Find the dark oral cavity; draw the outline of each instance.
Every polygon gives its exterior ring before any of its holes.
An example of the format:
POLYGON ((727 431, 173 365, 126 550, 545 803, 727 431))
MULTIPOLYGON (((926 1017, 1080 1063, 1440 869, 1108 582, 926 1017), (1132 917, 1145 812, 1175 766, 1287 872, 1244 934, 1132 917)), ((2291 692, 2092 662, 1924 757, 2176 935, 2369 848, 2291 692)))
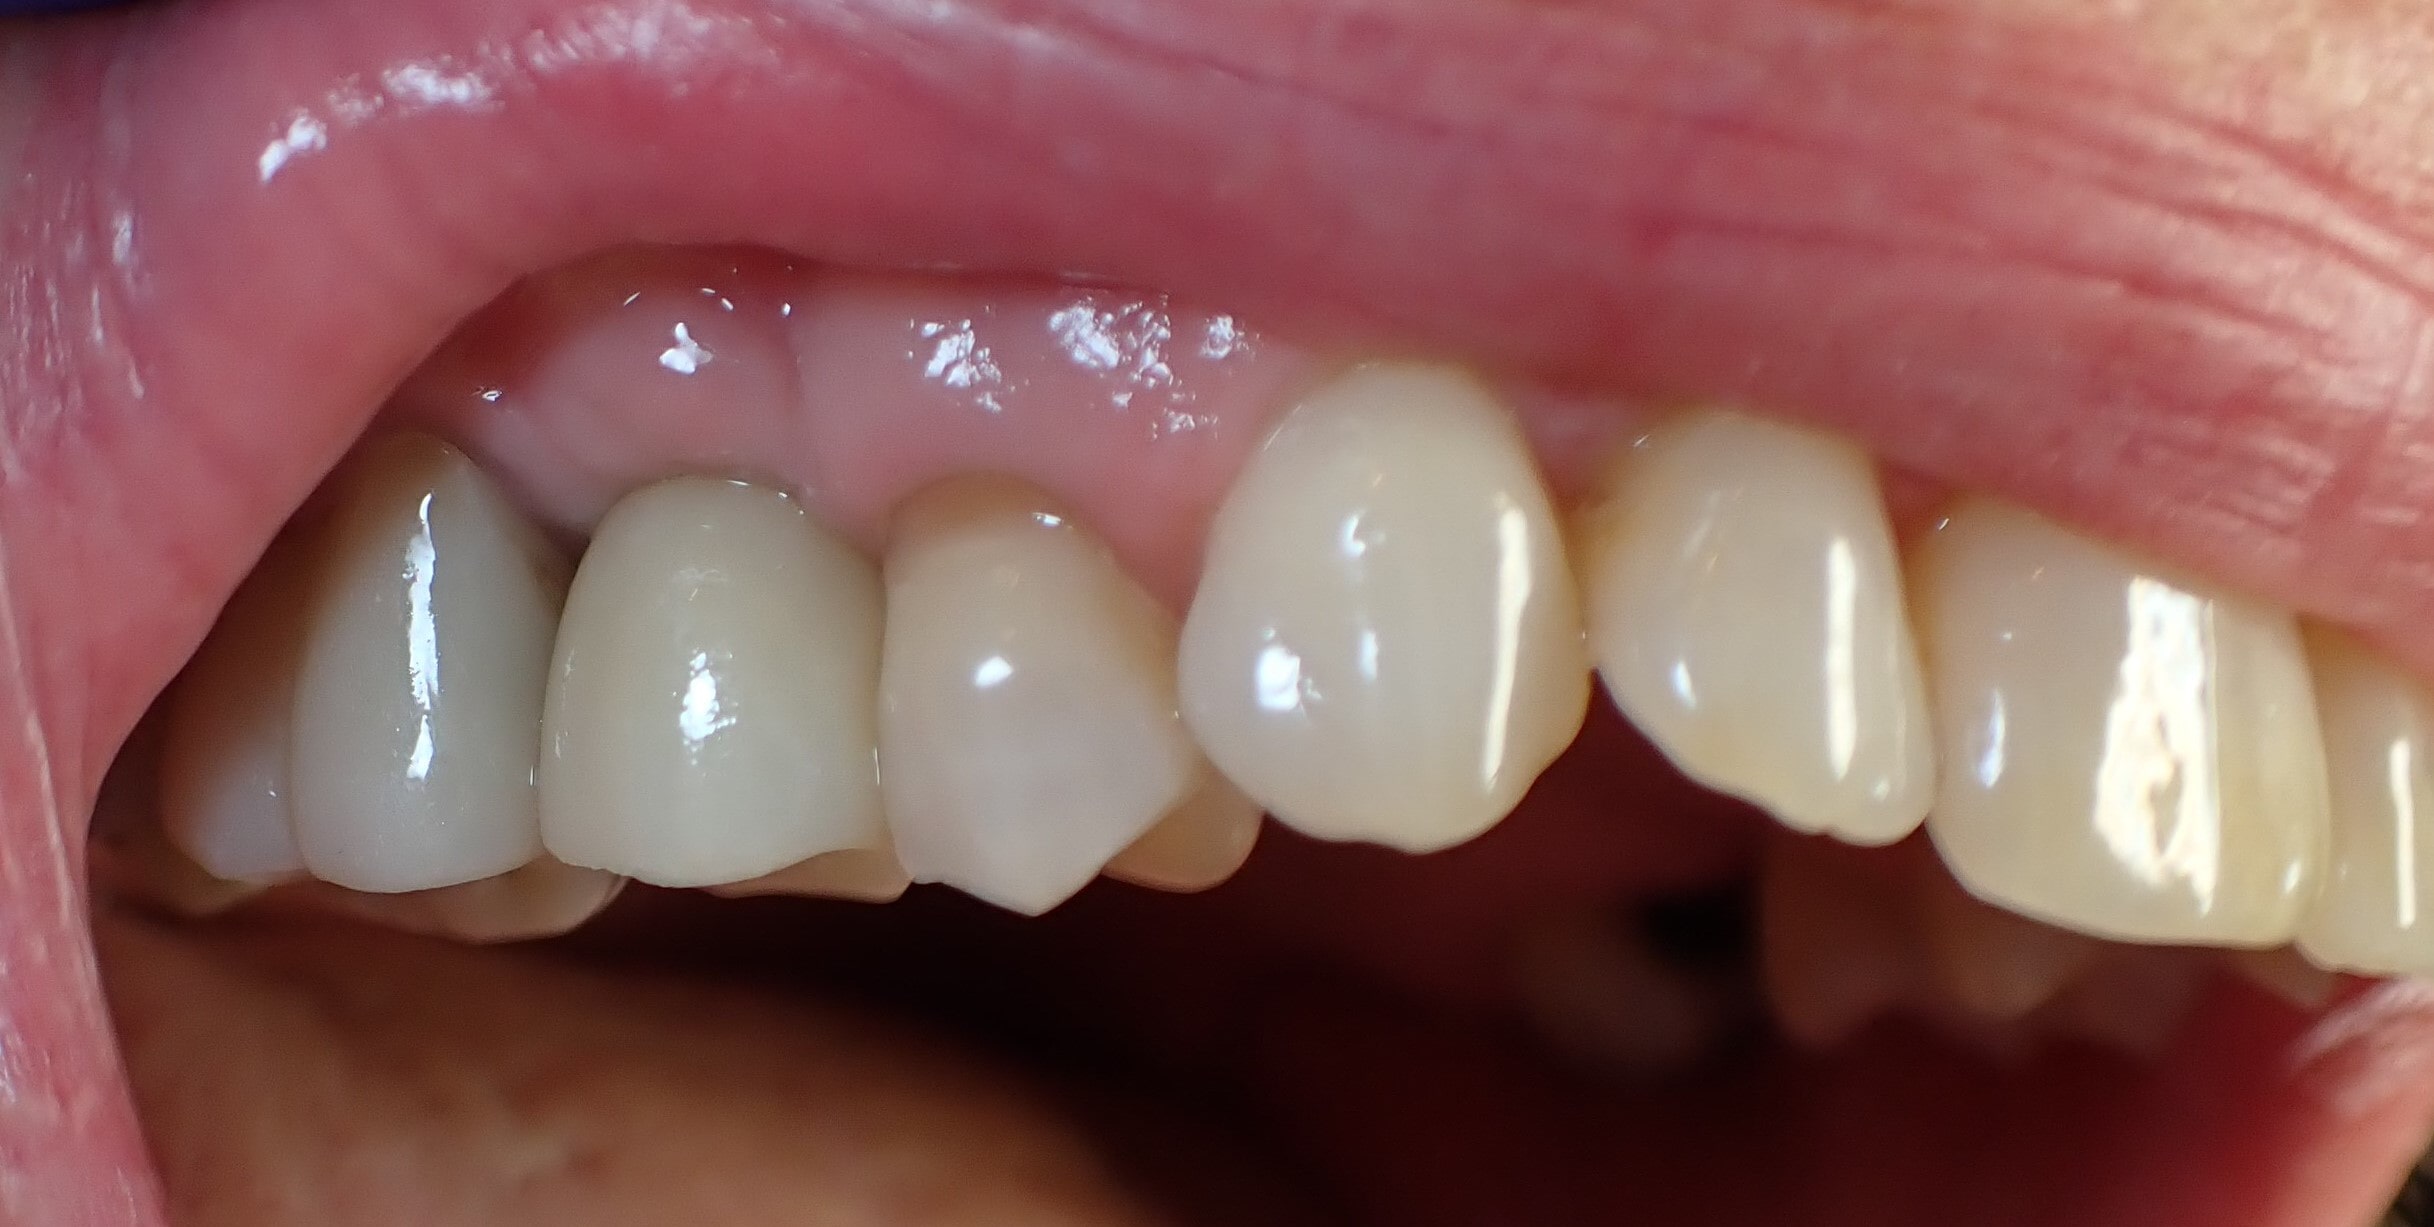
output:
MULTIPOLYGON (((2423 404, 2429 266, 2420 112, 2384 89, 2369 123, 2345 91, 2416 76, 2434 56, 2402 7, 2285 18, 2264 6, 2170 8, 2122 19, 2055 5, 1878 14, 1841 6, 1648 2, 1610 11, 1456 3, 849 4, 785 12, 747 4, 231 1, 46 26, 0 57, 0 96, 29 98, 33 123, 0 130, 0 166, 20 166, 0 209, 0 280, 13 328, 0 364, 0 649, 11 653, 0 791, 10 924, 0 1011, 13 1091, 0 1105, 0 1162, 33 1175, 0 1209, 54 1223, 146 1222, 151 1191, 113 1076, 75 896, 83 817, 112 752, 278 523, 442 333, 521 274, 612 243, 752 241, 841 264, 1080 272, 1238 306, 1317 338, 1392 342, 1537 377, 1656 395, 1722 396, 1810 416, 1942 481, 1995 491, 2379 637, 2405 658, 2433 665, 2434 537, 2419 510, 2434 487, 2423 404), (2265 99, 2240 82, 2289 80, 2265 99)), ((2296 1071, 2216 1118, 2273 1126, 2173 1143, 2185 1170, 2287 1153, 2335 1127, 2396 1150, 2426 1106, 2423 1004, 2389 992, 2314 1034, 2227 1022, 2190 1045, 2152 1094, 2227 1095, 2206 1061, 2296 1071)), ((2294 1217, 2308 1188, 2357 1182, 2318 1146, 2299 1162, 2264 1162, 2294 1217)))

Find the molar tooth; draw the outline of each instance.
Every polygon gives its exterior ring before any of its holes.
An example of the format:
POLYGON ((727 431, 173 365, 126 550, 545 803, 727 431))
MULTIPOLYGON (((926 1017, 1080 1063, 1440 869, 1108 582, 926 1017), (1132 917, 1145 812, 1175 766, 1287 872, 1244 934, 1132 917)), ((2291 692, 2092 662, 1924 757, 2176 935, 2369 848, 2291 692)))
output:
POLYGON ((1221 776, 1209 770, 1198 788, 1107 864, 1105 874, 1136 885, 1165 891, 1190 892, 1212 888, 1230 878, 1247 861, 1258 836, 1263 815, 1257 805, 1221 776))
POLYGON ((2068 927, 2121 940, 2255 946, 2288 941, 2321 870, 2327 829, 2325 771, 2315 708, 2293 617, 2148 567, 2016 508, 1977 498, 1963 503, 1919 546, 1914 574, 1944 768, 1929 830, 1955 876, 1982 899, 2068 927))
POLYGON ((881 680, 882 791, 899 859, 914 881, 942 881, 1013 910, 1037 914, 1068 898, 1198 786, 1206 767, 1176 714, 1174 619, 1122 571, 1107 548, 1043 493, 1010 479, 966 478, 924 491, 898 511, 885 566, 889 608, 881 680))
POLYGON ((2434 974, 2434 764, 2434 694, 2348 636, 2328 628, 2309 627, 2307 639, 2329 768, 2333 838, 2326 882, 2300 929, 2298 945, 2309 958, 2325 967, 2371 974, 2434 974))
POLYGON ((159 779, 162 822, 168 841, 208 875, 230 883, 275 880, 302 872, 304 865, 290 821, 290 741, 308 583, 303 548, 292 536, 275 541, 237 591, 176 684, 167 706, 159 779))
POLYGON ((1357 370, 1316 391, 1286 417, 1238 477, 1212 527, 1203 578, 1183 631, 1180 675, 1185 718, 1218 768, 1277 819, 1319 838, 1374 841, 1418 853, 1461 843, 1497 823, 1579 730, 1589 686, 1574 586, 1549 501, 1514 423, 1485 387, 1458 372, 1387 364, 1357 370))
POLYGON ((1605 498, 1585 516, 1584 572, 1590 640, 1603 680, 1619 706, 1686 774, 1714 789, 1748 799, 1801 831, 1826 831, 1859 844, 1887 844, 1912 832, 1925 815, 1934 785, 1924 684, 1905 609, 1896 553, 1869 459, 1855 447, 1815 432, 1728 412, 1703 412, 1667 423, 1615 459, 1605 498))
POLYGON ((565 575, 564 563, 462 452, 423 435, 395 435, 370 444, 341 474, 329 522, 314 534, 317 566, 297 676, 292 745, 295 838, 313 875, 356 890, 392 893, 482 879, 521 866, 539 852, 533 781, 542 691, 565 575))
POLYGON ((574 578, 549 673, 540 782, 542 837, 557 858, 665 886, 703 886, 751 879, 826 851, 878 847, 884 838, 875 761, 875 717, 882 600, 876 569, 779 492, 734 481, 680 477, 628 494, 605 517, 574 578))

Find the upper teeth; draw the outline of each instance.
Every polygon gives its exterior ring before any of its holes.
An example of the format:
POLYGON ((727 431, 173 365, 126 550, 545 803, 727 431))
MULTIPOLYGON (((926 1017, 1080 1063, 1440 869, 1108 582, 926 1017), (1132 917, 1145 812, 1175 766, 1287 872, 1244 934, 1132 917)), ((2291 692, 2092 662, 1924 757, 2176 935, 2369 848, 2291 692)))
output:
MULTIPOLYGON (((200 866, 231 880, 310 873, 362 891, 414 891, 493 877, 540 855, 664 884, 892 897, 909 880, 945 881, 1024 912, 1048 909, 1101 872, 1185 888, 1224 878, 1248 850, 1259 806, 1308 834, 1427 850, 1470 839, 1509 812, 1580 725, 1592 655, 1617 703, 1689 774, 1804 828, 1878 844, 1927 826, 1960 881, 1986 900, 2109 937, 2239 946, 2301 940, 2319 963, 2373 971, 2434 970, 2414 832, 2428 784, 2426 692, 2350 641, 2321 636, 2310 663, 2293 620, 1981 498, 1962 501, 1902 562, 1867 459, 1844 442, 1733 413, 1689 413, 1623 450, 1580 522, 1581 592, 1521 433, 1481 383, 1439 367, 1362 366, 1311 392, 1240 473, 1211 530, 1200 589, 1180 629, 1079 519, 1037 490, 996 478, 948 483, 903 507, 882 568, 859 555, 787 495, 741 482, 685 477, 635 490, 607 514, 568 591, 562 563, 461 453, 413 435, 376 443, 347 468, 317 533, 278 546, 193 665, 170 716, 162 795, 170 835, 200 866)), ((511 897, 579 911, 604 893, 580 883, 511 897)))

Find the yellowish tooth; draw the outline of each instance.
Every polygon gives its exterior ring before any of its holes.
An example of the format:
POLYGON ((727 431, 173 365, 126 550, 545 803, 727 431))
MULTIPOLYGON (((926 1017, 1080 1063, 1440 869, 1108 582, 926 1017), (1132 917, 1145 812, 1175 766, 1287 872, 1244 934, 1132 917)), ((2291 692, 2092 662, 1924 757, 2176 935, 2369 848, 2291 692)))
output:
POLYGON ((2211 970, 2209 961, 2184 948, 2111 948, 2034 1016, 2046 1034, 2091 1041, 2134 1057, 2150 1060, 2165 1052, 2197 1006, 2211 970))
POLYGON ((533 780, 542 693, 565 577, 565 563, 465 455, 424 435, 398 435, 372 442, 340 474, 329 522, 314 534, 317 570, 302 643, 291 738, 294 830, 304 864, 320 879, 369 893, 419 890, 476 880, 515 869, 539 854, 533 780))
POLYGON ((754 879, 709 887, 710 892, 729 897, 784 895, 837 898, 872 903, 887 903, 901 897, 912 882, 899 863, 892 847, 869 849, 845 849, 821 854, 754 879))
POLYGON ((558 859, 665 886, 703 886, 755 878, 824 852, 881 846, 885 836, 876 773, 876 709, 882 597, 876 569, 779 492, 726 480, 679 477, 628 494, 603 520, 573 582, 551 665, 540 776, 542 832, 558 859))
POLYGON ((896 515, 887 559, 888 617, 882 672, 880 739, 883 793, 899 860, 915 880, 944 882, 1014 911, 1037 914, 1065 900, 1197 787, 1205 766, 1176 713, 1174 618, 1121 569, 1106 546, 1045 493, 1010 479, 973 476, 916 494, 896 515))
POLYGON ((626 879, 597 870, 572 867, 545 856, 511 871, 488 878, 434 889, 392 894, 367 894, 320 883, 304 883, 284 889, 290 893, 281 906, 308 911, 334 911, 389 928, 481 944, 516 942, 557 936, 575 929, 608 906, 624 886, 626 879))
POLYGON ((2320 1009, 2330 1001, 2338 986, 2338 974, 2312 964, 2293 948, 2280 947, 2268 949, 2246 949, 2221 952, 2231 969, 2247 981, 2265 990, 2289 1004, 2304 1010, 2320 1009))
POLYGON ((1523 928, 1513 954, 1514 986, 1520 1007, 1539 1035, 1562 1056, 1598 1072, 1644 1077, 1681 1072, 1733 1038, 1743 1020, 1729 994, 1712 981, 1666 964, 1648 944, 1611 917, 1595 915, 1554 915, 1523 928))
POLYGON ((1241 472, 1212 525, 1204 573, 1182 635, 1180 681, 1185 718, 1218 769, 1278 820, 1321 839, 1368 840, 1419 853, 1463 842, 1498 822, 1577 733, 1589 692, 1576 594, 1549 500, 1514 422, 1490 392, 1468 376, 1434 367, 1380 365, 1358 369, 1318 389, 1289 414, 1241 472))
POLYGON ((2326 777, 2316 711, 2292 616, 2155 569, 2014 507, 1973 498, 1957 506, 1915 552, 1913 578, 1944 768, 1929 831, 1954 875, 1978 897, 2033 917, 2099 936, 2128 941, 2260 946, 2288 942, 2320 877, 2327 842, 2326 777))
POLYGON ((2329 767, 2333 847, 2325 883, 2299 931, 2298 948, 2320 966, 2375 975, 2398 974, 2434 975, 2434 762, 2434 693, 2341 632, 2311 626, 2306 634, 2329 767))
POLYGON ((1223 777, 1206 771, 1198 788, 1107 864, 1106 875, 1140 886, 1174 892, 1193 892, 1208 889, 1228 880, 1246 862, 1257 839, 1263 815, 1258 807, 1223 777))
POLYGON ((2093 939, 1987 905, 1964 892, 1940 866, 1921 866, 1921 888, 1916 895, 1917 915, 1938 982, 1949 999, 1978 1018, 1997 1021, 2021 1020, 2056 997, 2092 964, 2103 947, 2093 939))
POLYGON ((1933 1000, 1932 968, 1902 890, 1858 870, 1845 860, 1786 838, 1768 845, 1759 869, 1761 973, 1770 1003, 1783 1030, 1792 1039, 1813 1049, 1831 1048, 1891 1011, 1933 1000))
POLYGON ((1924 687, 1905 607, 1897 556, 1869 457, 1846 442, 1813 431, 1727 412, 1700 412, 1672 420, 1615 458, 1605 495, 1584 517, 1583 572, 1590 642, 1606 687, 1630 720, 1688 775, 1713 789, 1750 800, 1793 827, 1867 844, 1892 843, 1918 827, 1933 793, 1933 763, 1924 687))
POLYGON ((301 872, 304 866, 291 825, 289 751, 303 625, 309 593, 308 564, 296 539, 285 537, 275 541, 228 603, 216 625, 173 688, 167 707, 159 777, 161 816, 168 840, 205 873, 228 882, 277 880, 301 872))

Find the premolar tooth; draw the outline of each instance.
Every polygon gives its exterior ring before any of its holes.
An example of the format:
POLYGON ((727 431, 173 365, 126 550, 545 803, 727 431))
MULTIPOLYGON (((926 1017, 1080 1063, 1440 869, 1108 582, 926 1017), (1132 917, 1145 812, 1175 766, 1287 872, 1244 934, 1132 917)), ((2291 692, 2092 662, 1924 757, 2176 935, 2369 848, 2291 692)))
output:
POLYGON ((1212 526, 1204 574, 1181 639, 1181 690, 1186 719, 1217 767, 1277 819, 1320 838, 1369 840, 1420 853, 1462 842, 1500 821, 1579 729, 1589 689, 1575 590, 1549 501, 1513 421, 1485 388, 1464 375, 1426 367, 1385 365, 1359 369, 1318 390, 1287 416, 1240 475, 1212 526))
POLYGON ((2434 974, 2434 763, 2434 693, 2340 632, 2310 627, 2307 638, 2329 769, 2333 838, 2325 885, 2301 926, 2298 945, 2321 966, 2369 974, 2434 974))
POLYGON ((1106 865, 1107 876, 1154 889, 1181 892, 1204 890, 1226 881, 1246 862, 1257 839, 1263 815, 1257 806, 1228 781, 1211 771, 1191 797, 1177 805, 1106 865))
POLYGON ((266 881, 299 874, 304 866, 291 824, 290 742, 309 576, 301 546, 292 537, 275 541, 233 596, 212 631, 175 685, 168 703, 159 779, 162 823, 169 841, 210 876, 229 882, 266 881))
POLYGON ((1933 764, 1924 688, 1905 608, 1896 553, 1870 462, 1856 447, 1814 432, 1727 412, 1705 412, 1672 421, 1617 457, 1606 496, 1585 518, 1584 573, 1590 641, 1606 686, 1623 712, 1691 778, 1764 807, 1791 826, 1867 844, 1891 843, 1917 828, 1932 796, 1933 764))
POLYGON ((711 893, 729 897, 784 895, 837 898, 872 903, 887 903, 901 897, 912 883, 890 847, 845 849, 824 853, 753 879, 709 887, 711 893))
POLYGON ((1955 876, 1983 899, 2084 932, 2131 941, 2270 946, 2289 939, 2322 868, 2326 841, 2326 783, 2316 712, 2294 622, 2288 614, 2164 574, 2016 508, 1977 498, 1962 504, 1919 546, 1914 572, 1944 770, 1929 830, 1955 876))
POLYGON ((665 886, 700 886, 748 880, 826 851, 880 846, 884 836, 877 782, 875 717, 882 597, 873 565, 813 522, 795 500, 773 490, 719 479, 677 478, 628 494, 602 521, 573 581, 550 669, 540 781, 543 840, 557 858, 665 886))
POLYGON ((881 785, 898 858, 915 881, 942 881, 1013 910, 1037 914, 1069 897, 1197 787, 1206 767, 1176 713, 1174 619, 1121 570, 1107 547, 1037 490, 1006 479, 967 478, 924 491, 898 511, 885 566, 889 610, 881 677, 881 785))
POLYGON ((463 453, 422 435, 395 435, 372 443, 342 473, 328 524, 315 533, 316 573, 296 689, 292 752, 295 831, 304 862, 316 877, 354 889, 384 893, 432 888, 503 874, 539 853, 533 781, 542 693, 566 565, 463 453))

